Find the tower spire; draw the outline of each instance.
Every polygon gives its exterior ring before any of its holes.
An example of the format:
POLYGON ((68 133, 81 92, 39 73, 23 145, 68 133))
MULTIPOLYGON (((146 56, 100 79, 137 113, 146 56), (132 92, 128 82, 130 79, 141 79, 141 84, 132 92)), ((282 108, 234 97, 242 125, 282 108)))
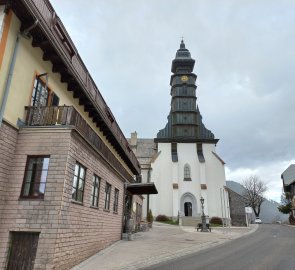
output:
POLYGON ((184 45, 183 35, 182 37, 180 47, 180 49, 185 49, 185 43, 184 45))

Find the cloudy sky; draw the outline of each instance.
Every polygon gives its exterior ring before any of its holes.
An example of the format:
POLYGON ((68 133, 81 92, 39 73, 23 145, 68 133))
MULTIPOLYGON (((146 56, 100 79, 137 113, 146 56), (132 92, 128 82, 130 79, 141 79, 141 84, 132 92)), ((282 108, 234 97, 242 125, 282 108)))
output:
POLYGON ((125 135, 129 137, 131 132, 136 131, 141 138, 154 138, 159 130, 165 126, 170 108, 170 89, 171 63, 179 46, 182 36, 187 47, 196 61, 194 72, 198 75, 197 86, 197 101, 205 124, 220 140, 217 146, 217 151, 226 163, 226 179, 240 182, 251 175, 256 174, 269 186, 267 197, 279 201, 282 187, 280 175, 291 163, 295 163, 295 120, 295 1, 289 0, 225 0, 221 1, 205 0, 99 0, 95 1, 65 0, 51 0, 53 6, 69 32, 83 60, 112 111, 125 135))

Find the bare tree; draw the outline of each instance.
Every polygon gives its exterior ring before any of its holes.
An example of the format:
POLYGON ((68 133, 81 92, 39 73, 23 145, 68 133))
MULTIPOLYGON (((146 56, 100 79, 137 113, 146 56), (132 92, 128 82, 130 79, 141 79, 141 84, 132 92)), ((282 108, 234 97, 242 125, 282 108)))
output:
POLYGON ((260 208, 263 201, 265 200, 264 195, 265 191, 267 190, 267 186, 266 185, 258 176, 254 175, 253 175, 243 181, 243 185, 245 189, 243 196, 245 197, 246 203, 246 204, 252 208, 254 212, 256 217, 258 217, 260 213, 260 208))

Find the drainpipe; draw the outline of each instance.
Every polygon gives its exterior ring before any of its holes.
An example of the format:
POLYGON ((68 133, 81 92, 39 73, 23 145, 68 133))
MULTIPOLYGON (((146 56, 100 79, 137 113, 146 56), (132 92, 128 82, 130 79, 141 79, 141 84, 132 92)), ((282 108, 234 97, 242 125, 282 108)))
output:
POLYGON ((123 240, 123 229, 125 214, 125 207, 126 207, 125 203, 125 199, 127 188, 127 184, 128 184, 126 180, 125 179, 124 185, 123 200, 123 207, 122 216, 121 231, 121 240, 123 240))
POLYGON ((4 89, 4 93, 2 99, 2 101, 0 107, 0 128, 2 125, 5 108, 7 103, 7 101, 10 89, 12 78, 15 65, 17 54, 19 46, 20 36, 22 35, 28 38, 29 37, 29 33, 32 29, 36 27, 38 23, 38 20, 35 20, 34 24, 29 27, 23 31, 17 34, 17 36, 13 52, 12 58, 10 62, 9 70, 4 89))

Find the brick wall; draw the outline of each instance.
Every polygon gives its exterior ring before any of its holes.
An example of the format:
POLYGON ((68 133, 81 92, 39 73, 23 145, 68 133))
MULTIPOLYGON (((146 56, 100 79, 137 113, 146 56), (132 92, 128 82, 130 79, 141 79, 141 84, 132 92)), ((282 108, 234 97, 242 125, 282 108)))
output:
POLYGON ((109 165, 108 165, 100 158, 98 154, 89 147, 75 131, 71 141, 66 173, 66 177, 61 212, 62 210, 58 236, 55 248, 56 253, 54 262, 57 269, 68 269, 113 243, 121 239, 122 216, 123 206, 124 185, 122 181, 109 165), (71 194, 74 168, 77 161, 87 168, 84 194, 83 205, 71 202, 71 194), (90 207, 90 201, 93 173, 101 177, 98 209, 90 207), (106 182, 112 185, 111 192, 110 211, 104 210, 105 188, 106 182), (116 187, 119 191, 119 206, 118 213, 113 213, 114 193, 116 187))
MULTIPOLYGON (((8 183, 9 174, 11 165, 11 161, 13 160, 15 148, 17 140, 17 137, 18 131, 3 121, 2 125, 0 128, 0 220, 1 218, 1 214, 3 210, 4 204, 4 197, 7 181, 8 183)), ((1 222, 0 225, 1 227, 1 222)))
POLYGON ((24 129, 19 132, 17 144, 14 157, 10 171, 9 179, 5 196, 5 207, 3 211, 2 221, 2 225, 0 229, 0 240, 1 244, 0 257, 0 269, 3 269, 6 261, 10 231, 27 231, 40 232, 38 247, 35 263, 35 269, 52 269, 52 264, 56 238, 56 234, 58 230, 58 219, 60 212, 60 204, 62 196, 67 158, 69 149, 70 135, 71 130, 47 129, 24 129), (27 157, 27 155, 50 155, 50 160, 44 200, 19 200, 24 174, 27 157))
POLYGON ((121 231, 123 204, 124 185, 122 180, 118 175, 76 132, 69 129, 48 128, 44 129, 38 128, 29 128, 20 130, 13 161, 9 177, 5 198, 5 205, 0 225, 0 269, 5 267, 10 231, 27 231, 40 232, 37 252, 34 269, 68 269, 75 265, 121 238, 121 231), (49 166, 44 200, 19 200, 25 169, 27 155, 50 155, 49 166), (76 160, 87 168, 83 204, 73 203, 71 198, 73 175, 76 160), (93 172, 101 177, 99 204, 98 209, 90 207, 90 198, 93 172), (110 207, 110 211, 104 211, 104 193, 106 181, 112 185, 110 207), (114 191, 116 187, 119 191, 119 206, 118 213, 113 213, 114 191))

